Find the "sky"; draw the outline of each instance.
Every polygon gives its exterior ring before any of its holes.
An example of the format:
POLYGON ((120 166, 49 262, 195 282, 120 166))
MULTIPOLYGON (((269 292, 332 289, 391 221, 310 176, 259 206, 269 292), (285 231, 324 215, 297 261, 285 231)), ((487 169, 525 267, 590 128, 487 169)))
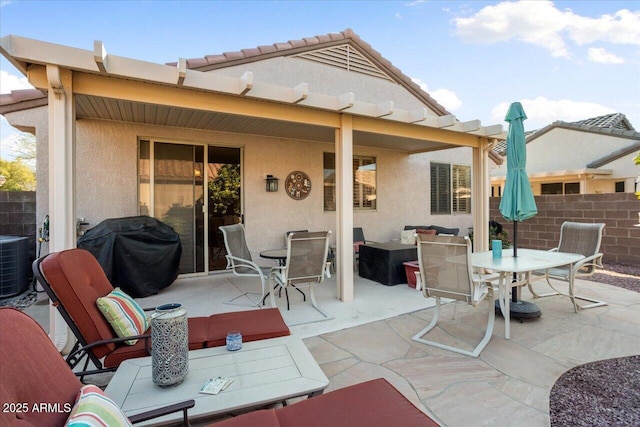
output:
MULTIPOLYGON (((625 114, 635 128, 640 131, 640 0, 630 1, 478 1, 474 0, 336 1, 33 1, 0 0, 0 36, 15 35, 93 51, 93 40, 101 40, 110 54, 163 64, 183 58, 194 58, 342 31, 349 28, 418 84, 461 121, 480 119, 483 125, 505 124, 504 117, 510 102, 521 101, 527 115, 525 130, 539 129, 557 120, 575 121, 617 112, 625 114)), ((25 77, 2 56, 0 62, 0 93, 29 87, 25 77)), ((0 125, 0 155, 10 157, 10 146, 15 134, 2 117, 0 125)))

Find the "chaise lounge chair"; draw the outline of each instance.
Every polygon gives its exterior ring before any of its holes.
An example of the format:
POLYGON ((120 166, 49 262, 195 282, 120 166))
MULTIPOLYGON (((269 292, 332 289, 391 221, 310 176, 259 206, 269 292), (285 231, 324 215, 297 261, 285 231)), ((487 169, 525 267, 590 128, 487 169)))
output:
MULTIPOLYGON (((2 384, 0 388, 0 400, 3 404, 3 409, 0 413, 0 426, 64 426, 72 416, 75 425, 126 425, 126 419, 117 406, 98 387, 90 385, 84 386, 65 363, 46 333, 36 321, 20 311, 10 308, 0 308, 0 365, 2 369, 2 384), (82 424, 89 419, 92 424, 82 424)), ((183 425, 187 426, 187 410, 195 405, 194 399, 129 417, 128 421, 135 423, 148 420, 179 411, 183 411, 183 425)))
MULTIPOLYGON (((38 280, 77 339, 76 344, 66 359, 70 367, 75 368, 81 361, 85 361, 84 368, 76 374, 81 376, 115 370, 122 361, 132 358, 148 356, 150 347, 150 332, 146 331, 138 336, 122 338, 117 336, 112 327, 96 304, 97 299, 109 295, 114 289, 94 256, 84 249, 71 249, 44 256, 33 263, 33 270, 38 280), (89 360, 96 366, 97 370, 87 370, 89 360), (138 338, 134 345, 128 345, 123 342, 138 338)), ((232 329, 241 331, 245 342, 288 335, 290 332, 278 309, 269 308, 237 312, 215 314, 208 317, 188 318, 189 350, 225 345, 227 332, 232 329)))

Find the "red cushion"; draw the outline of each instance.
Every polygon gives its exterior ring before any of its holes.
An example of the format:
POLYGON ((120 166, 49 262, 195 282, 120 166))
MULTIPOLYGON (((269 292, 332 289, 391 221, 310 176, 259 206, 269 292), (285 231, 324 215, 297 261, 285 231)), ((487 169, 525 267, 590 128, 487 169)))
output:
POLYGON ((209 317, 210 321, 209 326, 206 347, 222 346, 226 344, 226 336, 228 331, 239 330, 242 334, 243 342, 247 342, 290 335, 290 331, 277 308, 269 308, 246 311, 234 312, 216 314, 209 317))
POLYGON ((0 425, 5 426, 23 425, 28 426, 49 426, 64 425, 82 384, 72 372, 41 326, 24 313, 11 308, 0 308, 0 402, 5 405, 0 413, 0 425), (41 413, 37 410, 43 404, 41 413))
MULTIPOLYGON (((84 249, 71 249, 51 254, 46 257, 41 264, 43 274, 60 301, 71 317, 85 339, 89 343, 116 337, 115 333, 96 305, 96 300, 109 294, 113 289, 102 268, 93 255, 84 249)), ((111 352, 115 347, 114 343, 96 347, 93 351, 97 358, 101 358, 111 352)))
MULTIPOLYGON (((116 349, 105 357, 103 363, 105 367, 109 368, 119 366, 125 360, 140 357, 145 357, 150 355, 145 346, 145 340, 139 340, 136 344, 132 346, 119 344, 116 349)), ((204 345, 207 340, 206 336, 209 329, 209 323, 210 319, 207 317, 198 317, 194 318, 188 318, 189 350, 195 350, 204 348, 204 345)), ((150 329, 145 333, 150 334, 150 329)), ((149 351, 152 345, 149 344, 149 351)))
POLYGON ((366 426, 370 427, 381 426, 400 426, 404 427, 431 426, 439 426, 436 422, 419 410, 394 387, 384 379, 381 378, 340 389, 317 397, 315 397, 275 410, 282 427, 294 426, 317 427, 323 427, 327 426, 338 427, 366 426))
POLYGON ((416 230, 417 234, 433 235, 436 235, 437 231, 434 229, 418 229, 416 230))
POLYGON ((274 409, 265 409, 263 410, 258 410, 225 420, 217 422, 209 427, 281 427, 274 409))

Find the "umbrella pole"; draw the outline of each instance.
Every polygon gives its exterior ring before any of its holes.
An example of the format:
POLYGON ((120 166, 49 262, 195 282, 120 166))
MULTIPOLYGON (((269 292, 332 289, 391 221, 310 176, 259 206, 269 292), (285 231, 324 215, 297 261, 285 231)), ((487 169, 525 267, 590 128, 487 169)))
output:
MULTIPOLYGON (((533 303, 519 300, 518 290, 520 287, 512 288, 512 298, 509 305, 509 313, 510 317, 518 319, 522 322, 526 318, 536 318, 542 316, 539 307, 533 303)), ((513 253, 513 257, 517 257, 517 221, 514 221, 513 253)), ((504 315, 501 310, 500 303, 497 299, 495 302, 495 307, 496 313, 504 315)), ((517 274, 513 272, 512 284, 517 281, 517 274)))
MULTIPOLYGON (((517 225, 517 221, 512 222, 514 223, 514 227, 513 248, 513 257, 517 257, 517 225)), ((514 289, 512 293, 512 302, 517 303, 518 301, 518 292, 514 289)), ((515 283, 517 280, 517 275, 514 271, 512 278, 512 283, 515 283)))

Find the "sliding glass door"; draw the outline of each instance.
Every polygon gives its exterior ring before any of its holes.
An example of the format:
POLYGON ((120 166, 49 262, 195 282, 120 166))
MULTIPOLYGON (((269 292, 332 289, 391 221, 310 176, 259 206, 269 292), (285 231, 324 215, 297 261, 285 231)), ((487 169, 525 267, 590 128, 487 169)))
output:
POLYGON ((224 246, 219 228, 220 225, 235 223, 240 221, 241 215, 240 190, 241 186, 240 171, 241 149, 201 145, 185 144, 150 140, 141 140, 139 144, 139 210, 141 215, 150 215, 169 225, 179 234, 182 246, 182 254, 180 262, 180 274, 205 273, 212 270, 224 269, 226 265, 224 246))

